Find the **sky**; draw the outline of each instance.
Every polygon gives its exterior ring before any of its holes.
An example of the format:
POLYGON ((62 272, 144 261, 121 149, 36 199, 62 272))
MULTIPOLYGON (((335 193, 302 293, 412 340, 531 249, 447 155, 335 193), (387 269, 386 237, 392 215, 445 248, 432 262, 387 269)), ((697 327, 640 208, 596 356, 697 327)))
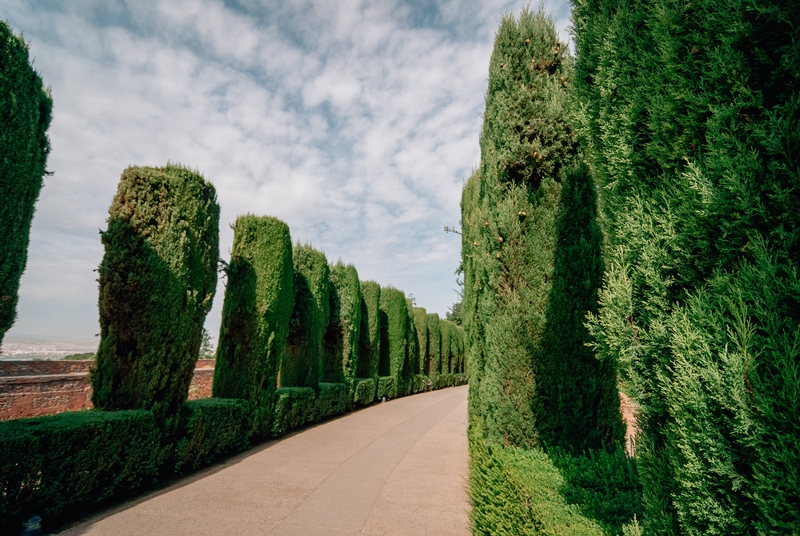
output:
MULTIPOLYGON (((7 336, 90 339, 99 333, 96 270, 104 254, 100 238, 121 173, 129 165, 162 166, 171 160, 197 169, 216 187, 220 209, 220 256, 229 260, 233 221, 244 213, 275 216, 289 224, 292 239, 321 249, 331 263, 341 260, 356 266, 360 278, 396 287, 415 297, 416 305, 443 316, 458 298, 455 273, 460 263, 460 235, 443 232, 444 226, 459 227, 461 187, 479 162, 479 140, 489 64, 495 32, 504 13, 519 14, 526 0, 379 0, 194 0, 134 1, 94 0, 3 0, 0 16, 29 43, 34 66, 51 90, 54 104, 47 177, 36 206, 26 269, 21 281, 17 320, 7 336)), ((548 0, 544 3, 563 39, 568 39, 569 7, 567 0, 548 0)), ((218 335, 225 284, 221 277, 206 327, 214 339, 218 335)))

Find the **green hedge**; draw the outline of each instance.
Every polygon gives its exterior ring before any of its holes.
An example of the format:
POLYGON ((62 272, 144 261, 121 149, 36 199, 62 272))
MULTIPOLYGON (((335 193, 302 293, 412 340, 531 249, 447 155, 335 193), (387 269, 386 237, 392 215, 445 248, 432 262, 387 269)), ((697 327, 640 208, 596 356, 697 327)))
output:
POLYGON ((376 398, 380 401, 384 396, 387 400, 397 398, 397 386, 395 377, 391 376, 385 376, 380 378, 379 376, 377 385, 376 398))
POLYGON ((316 388, 318 384, 323 353, 323 339, 327 328, 330 311, 329 302, 329 267, 324 254, 309 245, 301 245, 297 243, 293 250, 294 278, 294 306, 289 325, 289 335, 280 370, 280 385, 286 387, 309 387, 316 388))
POLYGON ((370 378, 377 379, 380 356, 380 293, 381 289, 379 284, 373 281, 364 281, 360 283, 362 300, 361 305, 361 326, 359 334, 358 363, 356 370, 356 375, 361 378, 370 378))
POLYGON ((410 376, 409 347, 409 337, 408 306, 404 293, 392 287, 382 287, 381 292, 380 310, 385 321, 385 328, 381 326, 386 340, 381 339, 381 360, 389 367, 379 372, 383 375, 395 377, 397 382, 410 376))
POLYGON ((275 411, 272 423, 272 436, 280 437, 290 430, 298 428, 308 423, 314 422, 316 413, 316 393, 314 389, 309 387, 286 387, 275 390, 275 411))
POLYGON ((426 328, 427 338, 426 342, 427 352, 423 373, 431 377, 434 382, 439 373, 441 354, 441 338, 438 313, 431 313, 426 316, 426 328))
POLYGON ((421 349, 419 343, 419 337, 416 322, 414 307, 411 299, 406 299, 407 311, 407 331, 406 331, 408 359, 408 370, 407 377, 420 373, 421 349))
POLYGON ((253 409, 248 401, 240 399, 230 399, 210 398, 190 401, 186 403, 184 428, 176 448, 175 461, 175 471, 180 472, 188 472, 210 463, 228 454, 238 452, 247 448, 253 427, 253 409))
POLYGON ((375 399, 377 383, 373 378, 362 378, 355 380, 354 399, 354 403, 358 405, 370 405, 375 399))
POLYGON ((320 383, 318 389, 316 403, 315 421, 323 420, 333 416, 347 412, 352 406, 352 396, 351 391, 348 385, 344 383, 320 383))
POLYGON ((0 20, 0 138, 3 156, 0 160, 0 234, 3 238, 0 242, 0 344, 15 320, 18 297, 19 282, 26 263, 30 229, 36 201, 46 172, 46 162, 50 149, 49 140, 46 133, 51 120, 52 100, 49 89, 45 88, 41 79, 31 65, 28 48, 21 35, 16 36, 6 22, 0 20))
POLYGON ((427 311, 423 308, 413 307, 413 319, 417 337, 418 359, 417 363, 414 368, 417 374, 427 375, 426 366, 429 352, 428 345, 428 332, 427 311))
POLYGON ((214 187, 198 173, 178 165, 168 164, 162 168, 129 167, 122 174, 116 194, 109 209, 108 229, 101 234, 105 252, 99 270, 100 343, 91 377, 93 406, 104 409, 151 409, 167 435, 176 431, 199 352, 205 318, 211 307, 216 288, 219 253, 219 208, 214 187))
POLYGON ((108 412, 89 410, 42 417, 0 422, 0 488, 2 495, 0 502, 0 532, 16 535, 23 519, 35 513, 45 519, 45 527, 58 525, 59 520, 76 512, 93 508, 113 498, 151 484, 157 477, 161 457, 160 432, 152 413, 144 410, 108 412))
POLYGON ((227 283, 222 313, 222 320, 214 374, 213 395, 220 398, 247 399, 254 407, 254 434, 257 439, 267 437, 270 432, 279 361, 285 350, 289 321, 294 301, 292 282, 293 275, 292 248, 289 227, 276 218, 246 215, 238 217, 233 228, 234 236, 230 264, 226 267, 227 283))
POLYGON ((659 0, 592 0, 574 3, 577 100, 581 102, 581 131, 599 188, 609 254, 599 310, 590 325, 600 359, 620 364, 625 389, 638 401, 640 432, 636 454, 644 487, 644 531, 654 534, 794 534, 800 526, 800 437, 798 363, 800 308, 800 205, 798 163, 800 100, 800 21, 796 2, 764 0, 701 0, 684 3, 659 0))
POLYGON ((441 345, 441 359, 439 372, 442 374, 449 374, 452 372, 452 368, 450 360, 451 354, 451 348, 452 340, 451 331, 454 327, 453 323, 447 320, 440 320, 439 329, 440 329, 441 345))
POLYGON ((352 392, 357 367, 358 347, 361 324, 362 301, 358 274, 354 266, 340 263, 330 266, 329 309, 329 322, 324 338, 324 350, 321 371, 321 379, 325 382, 344 382, 352 392))

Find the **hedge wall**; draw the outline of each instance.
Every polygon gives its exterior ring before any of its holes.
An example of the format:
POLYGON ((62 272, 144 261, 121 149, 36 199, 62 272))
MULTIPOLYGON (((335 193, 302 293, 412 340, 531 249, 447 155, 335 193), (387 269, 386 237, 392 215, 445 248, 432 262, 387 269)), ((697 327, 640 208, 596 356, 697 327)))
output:
POLYGON ((381 342, 381 360, 389 366, 378 372, 383 375, 393 376, 398 384, 401 380, 410 376, 409 347, 409 319, 408 306, 404 293, 392 287, 384 287, 381 289, 380 310, 383 314, 382 321, 385 317, 385 352, 383 336, 381 342))
POLYGON ((449 374, 451 371, 451 362, 450 362, 452 338, 451 331, 454 327, 453 323, 447 320, 440 320, 441 352, 440 374, 449 374))
POLYGON ((280 385, 286 387, 317 387, 319 379, 324 348, 323 341, 327 327, 330 312, 329 303, 329 267, 324 254, 309 245, 301 245, 297 243, 293 250, 294 278, 294 306, 289 325, 289 335, 280 370, 280 385))
POLYGON ((6 22, 0 20, 0 130, 0 145, 3 157, 0 161, 0 236, 4 237, 0 243, 0 343, 15 321, 19 284, 26 262, 30 228, 34 211, 34 205, 42 186, 50 145, 46 132, 51 121, 52 101, 49 89, 45 88, 40 77, 32 67, 29 58, 28 47, 21 36, 16 36, 6 22))
POLYGON ((441 338, 439 322, 439 317, 437 313, 431 313, 426 315, 426 341, 427 353, 423 373, 431 377, 434 382, 439 373, 441 358, 441 338))
POLYGON ((275 409, 272 424, 272 433, 273 437, 279 437, 288 431, 302 426, 307 423, 314 422, 316 410, 316 393, 314 389, 309 387, 285 387, 276 389, 275 396, 275 409))
POLYGON ((798 271, 800 260, 800 70, 800 23, 796 2, 763 0, 669 2, 662 0, 594 0, 574 3, 577 94, 583 105, 582 128, 588 159, 602 192, 601 208, 609 245, 608 269, 600 296, 601 306, 590 327, 601 359, 620 363, 626 390, 638 401, 641 431, 637 451, 646 507, 645 531, 655 534, 795 534, 800 523, 800 446, 798 361, 800 310, 798 271))
POLYGON ((385 397, 387 400, 392 399, 397 397, 397 382, 395 376, 384 376, 378 378, 376 394, 376 398, 380 400, 385 397))
POLYGON ((380 293, 381 289, 379 284, 373 281, 364 281, 360 283, 362 301, 361 306, 361 326, 359 332, 358 363, 356 370, 356 375, 361 378, 372 378, 377 380, 380 357, 380 293))
POLYGON ((423 308, 413 307, 413 317, 417 340, 416 344, 418 349, 418 360, 414 368, 418 374, 427 375, 426 368, 428 352, 428 334, 427 311, 423 308))
POLYGON ((355 379, 354 398, 354 403, 358 405, 369 405, 375 400, 377 384, 376 380, 372 378, 355 379))
POLYGON ((178 165, 168 164, 162 168, 130 167, 122 173, 118 189, 109 210, 108 229, 101 233, 105 253, 99 268, 100 343, 91 377, 94 407, 105 409, 151 409, 167 435, 174 433, 179 423, 179 415, 185 401, 200 347, 204 320, 211 307, 216 288, 219 253, 219 208, 214 187, 196 172, 178 165))
POLYGON ((152 413, 144 410, 108 412, 90 410, 0 423, 0 489, 4 498, 0 503, 0 532, 16 535, 23 520, 34 514, 41 515, 47 526, 56 526, 63 518, 74 514, 76 510, 86 510, 154 482, 158 473, 161 458, 160 431, 152 413))
MULTIPOLYGON (((481 143, 481 166, 464 189, 462 212, 463 237, 462 268, 465 272, 464 320, 478 361, 475 408, 485 421, 483 429, 493 443, 521 446, 558 445, 578 449, 603 447, 621 440, 623 430, 616 393, 615 367, 596 360, 585 344, 589 336, 581 321, 592 308, 602 266, 598 264, 600 242, 583 242, 597 237, 592 207, 576 206, 565 198, 565 183, 591 180, 580 168, 580 153, 569 119, 567 91, 573 71, 566 44, 560 43, 551 19, 542 11, 534 12, 524 9, 518 19, 505 15, 498 30, 491 60, 481 143), (587 259, 566 266, 565 259, 576 260, 572 250, 583 246, 587 259), (593 409, 590 415, 573 420, 572 406, 593 409), (580 282, 574 293, 567 285, 580 282)), ((591 196, 573 196, 577 202, 593 202, 591 196)), ((461 367, 458 362, 448 364, 451 372, 461 367)))
POLYGON ((254 408, 255 435, 258 439, 268 436, 270 431, 279 360, 285 351, 288 332, 288 324, 294 302, 293 285, 292 245, 288 225, 274 218, 246 215, 238 217, 233 228, 234 236, 230 263, 226 269, 227 280, 214 376, 213 395, 220 398, 240 398, 248 400, 254 408))
POLYGON ((353 265, 345 265, 340 262, 330 267, 329 308, 329 320, 324 339, 324 349, 321 370, 321 380, 325 382, 347 383, 349 391, 353 391, 357 364, 359 339, 361 324, 362 301, 358 273, 353 265))

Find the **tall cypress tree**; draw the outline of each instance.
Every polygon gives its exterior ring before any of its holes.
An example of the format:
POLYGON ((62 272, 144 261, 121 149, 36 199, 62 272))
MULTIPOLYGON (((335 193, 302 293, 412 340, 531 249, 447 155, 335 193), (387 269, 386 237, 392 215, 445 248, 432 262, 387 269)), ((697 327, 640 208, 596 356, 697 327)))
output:
POLYGON ((45 88, 37 72, 32 68, 27 45, 21 36, 15 36, 6 22, 0 20, 0 237, 0 343, 15 321, 20 279, 26 264, 30 229, 34 211, 34 205, 41 189, 50 147, 46 132, 51 121, 52 101, 49 90, 45 88))
POLYGON ((627 390, 638 401, 641 432, 636 453, 644 488, 645 531, 656 534, 793 534, 800 525, 800 441, 798 362, 800 310, 800 194, 800 16, 796 3, 786 0, 702 0, 687 2, 660 0, 582 0, 574 3, 577 87, 583 113, 581 130, 590 164, 602 188, 601 209, 609 246, 608 268, 601 294, 601 307, 590 326, 600 358, 621 363, 627 390))
POLYGON ((380 297, 381 293, 380 285, 373 281, 365 281, 360 284, 362 300, 361 305, 361 326, 359 336, 357 378, 373 378, 377 380, 380 357, 380 297))
POLYGON ((518 446, 558 445, 573 449, 605 447, 622 439, 623 430, 616 393, 616 370, 607 364, 597 362, 584 344, 588 336, 581 320, 593 307, 602 266, 599 262, 600 235, 594 231, 594 198, 584 193, 591 188, 591 178, 580 166, 578 145, 571 127, 567 89, 573 72, 566 45, 559 41, 551 19, 542 12, 524 10, 518 20, 509 15, 503 18, 497 33, 491 60, 481 143, 481 164, 465 187, 462 204, 463 246, 462 268, 465 274, 464 318, 471 348, 471 405, 484 420, 483 428, 490 442, 518 446), (590 415, 575 419, 574 408, 591 409, 590 415))
POLYGON ((353 264, 345 265, 340 261, 330 267, 329 303, 330 309, 328 325, 324 338, 324 350, 321 371, 321 382, 345 382, 349 390, 353 389, 356 373, 359 335, 361 327, 361 312, 362 299, 358 274, 353 264))

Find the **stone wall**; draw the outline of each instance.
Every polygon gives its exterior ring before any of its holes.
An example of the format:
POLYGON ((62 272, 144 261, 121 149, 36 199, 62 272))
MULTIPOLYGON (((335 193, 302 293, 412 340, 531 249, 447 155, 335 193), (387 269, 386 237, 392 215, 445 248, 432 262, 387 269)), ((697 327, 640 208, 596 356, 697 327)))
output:
MULTIPOLYGON (((89 380, 89 370, 94 361, 0 361, 0 421, 60 413, 68 411, 92 408, 91 398, 92 390, 89 380)), ((214 360, 198 360, 189 392, 189 400, 210 397, 214 371, 214 360)))

